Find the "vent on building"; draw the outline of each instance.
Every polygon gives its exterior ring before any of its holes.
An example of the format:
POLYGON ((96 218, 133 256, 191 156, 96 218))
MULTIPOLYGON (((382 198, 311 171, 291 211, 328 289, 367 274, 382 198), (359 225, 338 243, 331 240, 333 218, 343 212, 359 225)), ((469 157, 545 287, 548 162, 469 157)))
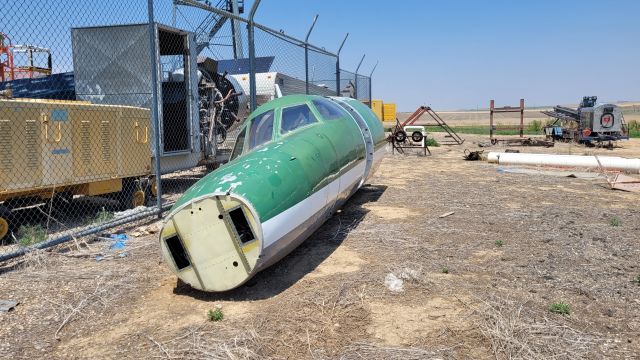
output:
POLYGON ((38 123, 34 120, 27 120, 25 124, 25 141, 27 161, 27 168, 34 169, 38 167, 40 156, 38 146, 38 123))
POLYGON ((81 152, 80 157, 83 162, 87 167, 91 162, 91 150, 90 127, 90 121, 82 121, 80 125, 80 142, 81 152))
POLYGON ((101 146, 102 160, 107 162, 111 161, 111 127, 109 121, 101 121, 101 128, 100 132, 101 136, 101 146))
POLYGON ((12 169, 13 165, 13 150, 11 146, 11 124, 9 120, 0 120, 0 168, 4 171, 8 171, 12 169))

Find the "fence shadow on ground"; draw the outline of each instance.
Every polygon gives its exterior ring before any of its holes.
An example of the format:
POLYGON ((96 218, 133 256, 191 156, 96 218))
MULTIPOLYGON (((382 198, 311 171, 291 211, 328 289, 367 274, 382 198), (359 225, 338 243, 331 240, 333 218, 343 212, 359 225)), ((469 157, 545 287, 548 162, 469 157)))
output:
POLYGON ((208 301, 233 300, 233 301, 258 300, 272 297, 287 289, 316 268, 336 250, 348 235, 350 230, 358 226, 368 212, 362 205, 377 201, 388 188, 384 185, 365 185, 347 202, 340 213, 335 214, 294 251, 272 266, 260 272, 245 284, 236 289, 222 293, 209 293, 195 289, 179 280, 174 290, 174 294, 190 296, 199 300, 208 301))

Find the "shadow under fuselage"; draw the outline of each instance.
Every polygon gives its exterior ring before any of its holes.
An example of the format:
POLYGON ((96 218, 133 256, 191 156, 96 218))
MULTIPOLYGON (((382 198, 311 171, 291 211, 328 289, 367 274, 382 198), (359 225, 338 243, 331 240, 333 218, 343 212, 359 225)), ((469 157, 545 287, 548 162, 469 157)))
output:
POLYGON ((237 301, 266 299, 274 296, 287 289, 316 268, 336 250, 348 235, 349 231, 342 231, 342 227, 348 224, 349 228, 355 228, 362 220, 368 211, 362 205, 367 203, 376 202, 388 187, 383 185, 364 185, 349 199, 340 212, 336 213, 298 247, 274 265, 258 273, 244 285, 230 291, 218 293, 205 292, 193 288, 179 280, 177 285, 174 289, 174 294, 188 296, 205 301, 233 300, 237 301))

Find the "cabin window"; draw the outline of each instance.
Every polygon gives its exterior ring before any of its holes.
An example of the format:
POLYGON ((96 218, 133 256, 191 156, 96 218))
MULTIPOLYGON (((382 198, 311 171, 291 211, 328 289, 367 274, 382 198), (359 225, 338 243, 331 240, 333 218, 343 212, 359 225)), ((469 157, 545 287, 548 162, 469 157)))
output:
POLYGON ((273 132, 274 112, 273 110, 264 113, 255 117, 254 118, 250 126, 249 137, 249 150, 250 150, 271 140, 273 132))
POLYGON ((231 155, 230 160, 233 160, 242 154, 244 146, 244 142, 246 133, 246 126, 239 134, 236 139, 236 141, 231 155))
POLYGON ((313 123, 317 122, 317 120, 311 111, 307 104, 298 105, 285 108, 282 110, 281 125, 281 133, 285 134, 298 128, 313 123))
POLYGON ((336 119, 343 118, 348 115, 341 107, 329 100, 325 99, 314 99, 312 102, 322 117, 327 120, 332 120, 336 119))

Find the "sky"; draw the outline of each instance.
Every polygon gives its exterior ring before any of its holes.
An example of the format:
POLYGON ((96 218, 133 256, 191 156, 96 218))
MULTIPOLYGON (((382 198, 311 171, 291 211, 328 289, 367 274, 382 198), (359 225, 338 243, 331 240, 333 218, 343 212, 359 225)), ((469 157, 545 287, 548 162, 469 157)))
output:
MULTIPOLYGON (((423 103, 441 110, 487 108, 490 99, 496 99, 496 106, 517 105, 520 98, 524 98, 527 106, 538 106, 577 103, 584 95, 596 95, 603 101, 640 100, 640 0, 521 0, 517 1, 411 0, 397 1, 365 0, 262 0, 254 20, 298 38, 304 38, 315 14, 320 15, 309 40, 314 44, 335 52, 347 31, 349 36, 340 57, 341 68, 354 71, 361 57, 366 55, 359 73, 369 74, 375 63, 380 62, 373 75, 373 98, 397 103, 399 111, 411 111, 423 103)), ((25 43, 52 48, 55 71, 73 70, 71 51, 70 27, 146 22, 147 1, 141 0, 66 0, 20 1, 0 0, 4 11, 0 13, 0 31, 10 34, 15 43, 25 43)), ((279 45, 265 37, 258 37, 257 54, 277 51, 280 63, 289 64, 290 72, 304 73, 303 52, 298 49, 279 45)), ((204 13, 200 10, 182 7, 177 16, 177 27, 192 28, 198 24, 204 13)), ((172 23, 171 0, 155 0, 156 20, 162 23, 172 23)), ((331 62, 319 62, 312 76, 323 79, 332 71, 331 62)), ((224 58, 230 47, 218 46, 209 53, 218 58, 224 58)), ((224 43, 229 36, 223 31, 214 42, 224 43)), ((245 0, 247 13, 254 0, 245 0)))
POLYGON ((397 103, 399 111, 409 111, 424 103, 436 109, 487 108, 490 99, 496 99, 496 106, 517 105, 520 98, 524 98, 527 106, 537 106, 576 103, 585 95, 596 95, 602 100, 640 100, 640 0, 597 1, 593 0, 554 0, 484 1, 440 0, 418 1, 262 0, 255 19, 269 26, 286 29, 290 33, 303 38, 316 13, 319 17, 310 40, 330 50, 337 49, 345 33, 349 31, 349 37, 341 54, 341 66, 354 70, 364 53, 365 59, 360 71, 368 74, 377 60, 379 64, 373 75, 373 97, 397 103))

